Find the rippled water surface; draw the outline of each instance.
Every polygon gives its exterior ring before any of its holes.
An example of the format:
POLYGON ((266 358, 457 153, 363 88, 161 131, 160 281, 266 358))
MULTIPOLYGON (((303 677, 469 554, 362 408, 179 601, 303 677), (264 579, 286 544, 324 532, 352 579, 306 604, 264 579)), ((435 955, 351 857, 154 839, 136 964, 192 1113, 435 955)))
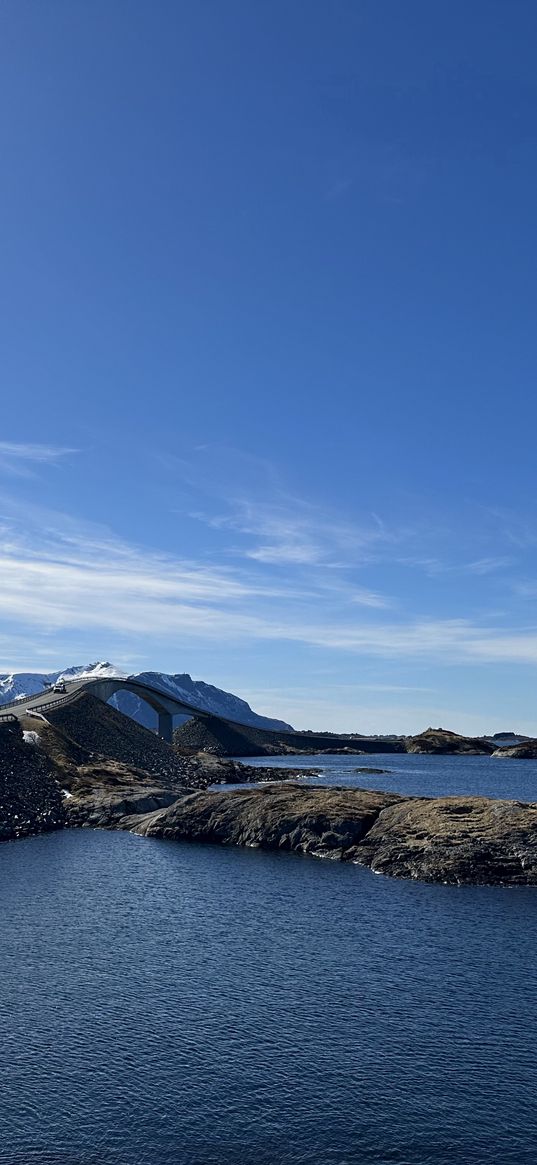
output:
MULTIPOLYGON (((537 890, 434 886, 379 877, 353 866, 287 855, 140 839, 125 833, 70 831, 0 845, 0 1161, 2 1165, 449 1165, 534 1165, 537 1158, 537 962, 537 890)), ((501 770, 516 785, 516 771, 505 761, 501 770)), ((401 764, 401 758, 381 758, 384 767, 401 764)))
POLYGON ((351 786, 393 790, 410 795, 438 796, 471 793, 490 797, 537 801, 537 760, 500 759, 489 756, 436 756, 386 753, 360 756, 330 756, 324 755, 273 757, 248 759, 246 763, 263 767, 313 767, 319 771, 319 778, 307 778, 308 784, 347 785, 351 786), (380 774, 371 774, 360 770, 375 768, 385 770, 380 774))

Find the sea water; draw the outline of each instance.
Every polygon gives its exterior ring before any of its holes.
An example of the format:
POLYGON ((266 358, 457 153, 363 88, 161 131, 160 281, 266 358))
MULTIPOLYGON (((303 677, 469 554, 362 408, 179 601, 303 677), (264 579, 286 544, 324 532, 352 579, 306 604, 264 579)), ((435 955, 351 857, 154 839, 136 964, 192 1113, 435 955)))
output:
MULTIPOLYGON (((537 889, 430 885, 386 878, 355 866, 290 855, 139 838, 126 833, 72 830, 0 845, 0 1165, 423 1165, 533 1165, 537 1159, 537 889)), ((526 796, 537 766, 473 758, 452 759, 452 788, 446 789, 446 758, 392 757, 351 758, 353 764, 398 769, 393 786, 410 793, 425 772, 423 792, 452 791, 459 780, 482 788, 493 781, 498 794, 526 796)), ((339 783, 350 758, 312 758, 333 769, 332 782, 339 783)))

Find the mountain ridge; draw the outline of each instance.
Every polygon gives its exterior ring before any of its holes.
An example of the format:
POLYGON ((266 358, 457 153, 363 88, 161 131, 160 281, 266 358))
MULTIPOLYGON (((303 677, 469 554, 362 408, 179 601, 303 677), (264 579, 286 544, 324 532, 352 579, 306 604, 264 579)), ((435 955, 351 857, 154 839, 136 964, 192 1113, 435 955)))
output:
MULTIPOLYGON (((290 729, 290 725, 283 721, 263 716, 255 712, 246 701, 233 694, 201 680, 195 680, 187 673, 166 673, 145 671, 138 673, 130 673, 130 677, 146 682, 218 716, 235 720, 254 727, 274 729, 290 729)), ((24 696, 37 695, 61 679, 113 677, 129 678, 128 674, 106 661, 98 661, 87 665, 73 666, 54 672, 37 672, 5 673, 0 675, 0 706, 24 696)), ((116 693, 110 700, 111 705, 147 728, 156 729, 156 713, 140 699, 131 693, 125 691, 116 693)), ((174 720, 177 727, 189 718, 177 716, 174 720)))

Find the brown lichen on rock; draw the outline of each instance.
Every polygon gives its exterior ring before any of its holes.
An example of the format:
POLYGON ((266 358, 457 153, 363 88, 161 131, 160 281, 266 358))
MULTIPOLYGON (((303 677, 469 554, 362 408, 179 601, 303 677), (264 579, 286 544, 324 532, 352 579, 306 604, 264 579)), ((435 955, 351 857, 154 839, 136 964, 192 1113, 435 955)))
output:
POLYGON ((353 862, 388 875, 459 884, 537 884, 537 805, 479 797, 405 798, 396 794, 357 789, 307 788, 290 785, 223 793, 194 793, 180 798, 168 808, 144 817, 124 821, 123 826, 145 836, 203 841, 226 845, 242 845, 284 850, 353 862))

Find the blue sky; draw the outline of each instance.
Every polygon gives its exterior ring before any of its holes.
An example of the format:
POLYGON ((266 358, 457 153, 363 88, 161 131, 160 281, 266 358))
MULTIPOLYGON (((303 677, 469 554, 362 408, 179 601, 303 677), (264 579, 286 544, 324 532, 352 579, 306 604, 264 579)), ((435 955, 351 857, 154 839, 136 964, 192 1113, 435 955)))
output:
POLYGON ((105 657, 126 668, 184 671, 237 692, 262 711, 306 727, 407 732, 440 723, 466 732, 515 728, 537 734, 537 501, 535 492, 537 197, 536 5, 524 0, 421 1, 381 0, 69 1, 8 0, 2 7, 0 49, 2 185, 0 189, 2 402, 0 432, 0 670, 41 670, 105 657))

